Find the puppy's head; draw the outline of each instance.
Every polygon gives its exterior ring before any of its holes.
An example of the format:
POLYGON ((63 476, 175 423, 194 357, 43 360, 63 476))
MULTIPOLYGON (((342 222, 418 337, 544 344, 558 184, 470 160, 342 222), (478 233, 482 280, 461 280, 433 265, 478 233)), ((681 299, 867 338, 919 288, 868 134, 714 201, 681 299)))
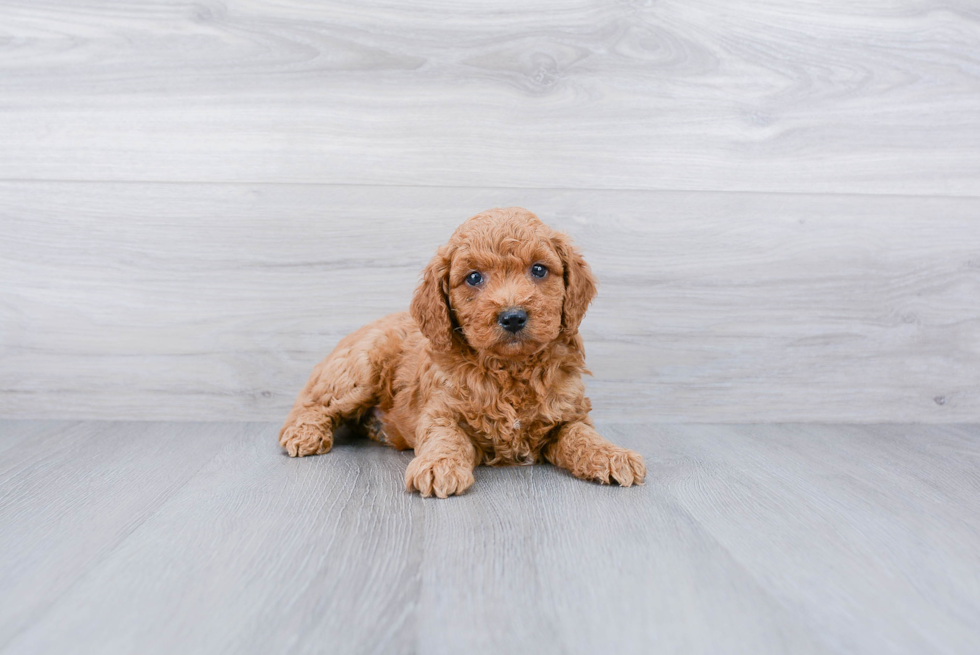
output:
POLYGON ((469 348, 507 358, 518 358, 538 352, 561 335, 574 335, 596 291, 595 280, 588 266, 566 235, 547 227, 531 212, 520 208, 491 209, 471 218, 461 225, 426 268, 411 305, 411 312, 421 330, 436 350, 448 351, 454 348, 469 348))

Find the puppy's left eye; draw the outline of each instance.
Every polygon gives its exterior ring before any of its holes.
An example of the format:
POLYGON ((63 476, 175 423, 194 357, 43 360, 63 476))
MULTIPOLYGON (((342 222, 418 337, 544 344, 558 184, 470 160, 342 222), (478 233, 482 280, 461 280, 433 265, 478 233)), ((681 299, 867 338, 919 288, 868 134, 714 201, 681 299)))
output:
POLYGON ((548 273, 548 269, 544 265, 540 264, 534 264, 530 269, 532 276, 539 278, 544 278, 548 273))

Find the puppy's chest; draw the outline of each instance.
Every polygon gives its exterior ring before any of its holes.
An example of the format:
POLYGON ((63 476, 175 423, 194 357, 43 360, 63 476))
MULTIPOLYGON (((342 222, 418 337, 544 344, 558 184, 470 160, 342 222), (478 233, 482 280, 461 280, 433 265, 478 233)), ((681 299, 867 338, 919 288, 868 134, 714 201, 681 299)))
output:
POLYGON ((553 412, 548 397, 529 392, 521 394, 493 394, 484 398, 470 398, 462 412, 470 436, 484 454, 484 464, 531 464, 539 459, 541 449, 547 444, 551 432, 561 422, 561 418, 553 412))

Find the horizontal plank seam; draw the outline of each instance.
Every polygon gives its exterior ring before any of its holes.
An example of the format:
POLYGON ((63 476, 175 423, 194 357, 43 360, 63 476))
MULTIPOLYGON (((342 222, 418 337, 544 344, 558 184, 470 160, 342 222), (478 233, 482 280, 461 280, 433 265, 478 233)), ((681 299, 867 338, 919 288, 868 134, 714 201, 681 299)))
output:
POLYGON ((318 187, 383 188, 462 190, 493 190, 617 192, 729 194, 784 196, 827 196, 850 197, 980 199, 980 194, 904 193, 886 193, 870 192, 866 193, 829 191, 795 191, 779 190, 679 188, 623 187, 565 187, 466 185, 379 184, 327 182, 269 181, 222 181, 102 179, 20 178, 0 178, 0 184, 66 184, 143 185, 208 186, 309 186, 318 187))

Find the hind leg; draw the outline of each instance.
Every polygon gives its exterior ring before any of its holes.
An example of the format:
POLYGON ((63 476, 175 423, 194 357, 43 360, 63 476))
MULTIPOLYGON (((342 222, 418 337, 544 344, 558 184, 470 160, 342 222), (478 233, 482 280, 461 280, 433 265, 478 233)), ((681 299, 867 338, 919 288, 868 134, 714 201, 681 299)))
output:
POLYGON ((384 445, 395 448, 399 450, 404 450, 409 448, 408 444, 403 440, 399 434, 390 432, 386 427, 384 422, 385 416, 379 407, 374 407, 362 418, 359 425, 363 433, 369 438, 384 445))
POLYGON ((315 367, 306 385, 299 395, 280 432, 279 442, 293 458, 326 453, 332 448, 334 431, 342 422, 358 419, 377 402, 381 383, 381 371, 376 358, 379 350, 379 341, 386 341, 384 330, 375 325, 369 325, 343 339, 331 354, 315 367))

